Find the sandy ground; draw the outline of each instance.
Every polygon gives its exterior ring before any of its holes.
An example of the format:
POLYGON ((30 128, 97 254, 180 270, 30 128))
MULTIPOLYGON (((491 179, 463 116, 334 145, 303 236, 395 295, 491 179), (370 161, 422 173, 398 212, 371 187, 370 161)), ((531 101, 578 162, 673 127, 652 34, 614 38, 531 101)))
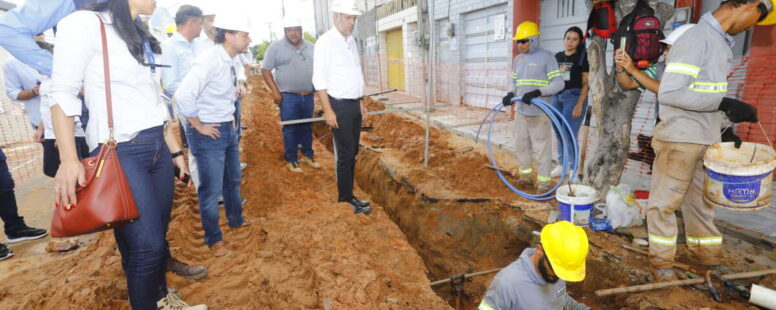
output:
MULTIPOLYGON (((316 127, 315 157, 324 167, 318 171, 303 165, 304 174, 293 174, 284 167, 278 111, 260 80, 253 76, 251 92, 243 106, 245 123, 249 128, 242 143, 244 150, 242 160, 250 165, 243 171, 242 194, 248 201, 243 212, 252 225, 235 231, 228 228, 222 215, 221 226, 233 255, 216 260, 205 246, 194 192, 189 188, 177 187, 168 238, 173 255, 184 261, 209 267, 209 276, 202 280, 189 280, 168 274, 168 286, 179 290, 189 303, 206 303, 213 309, 450 309, 453 299, 449 285, 431 289, 429 282, 458 274, 502 267, 514 261, 523 249, 535 241, 530 232, 537 229, 554 203, 538 203, 519 198, 500 183, 493 171, 484 167, 487 160, 483 146, 433 128, 430 167, 423 170, 423 126, 417 120, 399 115, 374 116, 364 125, 374 127, 361 135, 363 147, 358 159, 358 197, 372 200, 375 210, 370 216, 354 215, 348 205, 336 203, 336 189, 329 136, 325 127, 316 127)), ((81 248, 70 253, 48 254, 43 250, 49 238, 13 246, 18 256, 0 263, 0 309, 129 309, 126 286, 112 234, 108 232, 80 238, 81 248)), ((725 304, 715 304, 706 293, 689 287, 597 299, 592 292, 599 289, 645 283, 647 271, 645 258, 620 247, 630 242, 621 236, 589 232, 591 250, 588 260, 588 277, 585 282, 568 285, 571 295, 596 309, 748 309, 745 302, 730 292, 724 292, 725 304)), ((31 226, 47 227, 50 220, 53 182, 43 176, 17 189, 22 211, 31 226)), ((462 301, 465 309, 475 309, 493 275, 467 282, 462 301)), ((746 262, 739 252, 726 252, 724 263, 737 271, 763 269, 760 264, 746 262)), ((508 169, 516 168, 512 156, 497 151, 498 161, 508 169)), ((761 285, 776 287, 776 275, 760 280, 761 285)), ((679 260, 686 262, 685 252, 680 248, 679 260)))
MULTIPOLYGON (((445 309, 450 307, 431 291, 423 262, 399 229, 377 205, 371 216, 354 215, 349 206, 336 203, 332 156, 316 143, 317 160, 325 167, 319 171, 307 168, 303 174, 293 174, 284 167, 278 113, 265 89, 254 87, 244 106, 246 123, 250 128, 241 144, 244 148, 243 159, 249 165, 243 176, 242 194, 248 200, 244 213, 253 224, 248 228, 229 230, 222 215, 222 227, 226 240, 233 252, 230 257, 215 259, 204 244, 195 195, 191 189, 180 187, 176 191, 173 215, 168 236, 173 255, 184 261, 209 266, 209 277, 198 281, 184 279, 173 275, 168 276, 169 286, 178 289, 187 301, 207 304, 213 309, 445 309)), ((129 309, 126 287, 112 233, 94 234, 95 241, 72 253, 60 254, 44 254, 39 247, 45 246, 45 240, 22 245, 18 257, 0 263, 0 309, 129 309)), ((29 223, 44 226, 51 210, 25 211, 24 215, 35 220, 29 223)), ((40 196, 40 204, 51 200, 50 196, 25 192, 25 196, 40 196)), ((52 186, 41 186, 41 194, 52 186)))

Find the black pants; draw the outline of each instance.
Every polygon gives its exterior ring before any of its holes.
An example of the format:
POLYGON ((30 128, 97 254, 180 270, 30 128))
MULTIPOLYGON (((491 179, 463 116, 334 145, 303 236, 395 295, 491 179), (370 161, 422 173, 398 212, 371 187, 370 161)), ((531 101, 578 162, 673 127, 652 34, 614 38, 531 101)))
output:
POLYGON ((26 225, 22 217, 19 216, 14 191, 14 181, 8 167, 5 155, 0 148, 0 218, 4 223, 4 228, 6 235, 16 232, 26 227, 26 225))
POLYGON ((332 128, 332 134, 334 142, 334 152, 336 163, 336 172, 339 195, 339 201, 350 201, 353 197, 354 172, 355 166, 355 159, 359 149, 360 131, 362 121, 362 117, 359 100, 353 99, 337 99, 329 96, 330 103, 336 115, 337 121, 339 128, 332 128))
MULTIPOLYGON (((58 148, 55 146, 56 140, 52 139, 45 139, 43 142, 43 168, 44 174, 50 177, 54 178, 61 162, 60 160, 58 148)), ((79 161, 89 156, 89 149, 85 137, 76 137, 75 140, 76 149, 79 161)))

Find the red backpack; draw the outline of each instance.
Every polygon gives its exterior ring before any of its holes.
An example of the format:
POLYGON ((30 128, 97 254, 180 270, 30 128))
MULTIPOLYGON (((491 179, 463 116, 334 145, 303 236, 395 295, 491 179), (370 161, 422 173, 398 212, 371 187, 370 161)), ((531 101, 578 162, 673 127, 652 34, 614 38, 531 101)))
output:
POLYGON ((617 25, 614 7, 613 3, 607 0, 603 0, 598 2, 594 3, 594 7, 589 16, 585 38, 586 40, 589 36, 591 28, 595 34, 604 38, 611 38, 613 34, 617 31, 617 25))
POLYGON ((625 51, 629 54, 632 59, 634 64, 640 69, 644 69, 655 63, 657 63, 664 50, 664 45, 660 42, 664 37, 660 21, 655 17, 653 9, 643 0, 637 0, 637 3, 633 10, 621 20, 619 27, 617 31, 612 38, 615 49, 622 48, 620 45, 622 38, 626 39, 625 51))

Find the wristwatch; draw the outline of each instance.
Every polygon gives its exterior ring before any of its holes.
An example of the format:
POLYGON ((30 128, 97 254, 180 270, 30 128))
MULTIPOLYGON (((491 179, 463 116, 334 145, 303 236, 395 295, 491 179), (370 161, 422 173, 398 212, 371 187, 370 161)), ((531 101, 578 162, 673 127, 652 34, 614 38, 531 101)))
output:
POLYGON ((177 151, 179 152, 171 153, 171 155, 173 159, 179 156, 182 156, 183 155, 183 151, 177 151))

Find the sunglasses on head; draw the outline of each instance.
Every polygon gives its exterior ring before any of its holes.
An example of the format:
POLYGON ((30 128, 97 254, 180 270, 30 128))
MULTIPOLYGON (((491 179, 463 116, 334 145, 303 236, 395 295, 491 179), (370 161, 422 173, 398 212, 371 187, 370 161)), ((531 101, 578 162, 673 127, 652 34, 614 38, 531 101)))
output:
POLYGON ((760 11, 761 16, 760 17, 758 20, 758 22, 759 22, 765 19, 767 16, 769 12, 767 6, 763 3, 761 2, 758 6, 758 8, 760 11))
POLYGON ((523 39, 521 40, 520 40, 515 41, 519 44, 524 44, 529 42, 529 39, 523 39))

